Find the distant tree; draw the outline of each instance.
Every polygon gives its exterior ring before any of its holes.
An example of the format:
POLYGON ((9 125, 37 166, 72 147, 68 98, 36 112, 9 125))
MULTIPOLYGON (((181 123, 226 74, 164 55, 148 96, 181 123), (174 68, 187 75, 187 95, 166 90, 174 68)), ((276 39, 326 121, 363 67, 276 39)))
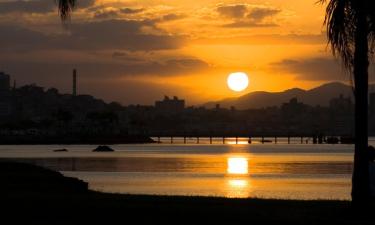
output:
POLYGON ((332 49, 333 54, 339 56, 347 70, 350 71, 354 79, 355 109, 355 145, 354 168, 352 180, 352 196, 353 204, 360 206, 364 205, 370 201, 370 185, 369 168, 368 147, 368 74, 369 60, 375 45, 375 0, 321 0, 322 4, 328 2, 326 10, 325 24, 327 27, 327 36, 332 49))
POLYGON ((117 102, 111 102, 110 104, 109 102, 109 106, 108 104, 110 110, 115 111, 119 110, 117 111, 123 110, 124 107, 119 103, 117 102))
POLYGON ((102 133, 104 133, 111 132, 114 125, 118 124, 119 120, 118 115, 115 113, 111 111, 106 111, 104 112, 91 112, 86 115, 86 119, 88 119, 91 123, 93 127, 92 128, 102 133))
POLYGON ((74 115, 69 111, 63 110, 64 109, 59 109, 55 114, 54 112, 54 116, 59 123, 59 131, 66 131, 67 129, 67 125, 74 119, 74 115), (64 129, 63 127, 62 125, 64 125, 64 129))

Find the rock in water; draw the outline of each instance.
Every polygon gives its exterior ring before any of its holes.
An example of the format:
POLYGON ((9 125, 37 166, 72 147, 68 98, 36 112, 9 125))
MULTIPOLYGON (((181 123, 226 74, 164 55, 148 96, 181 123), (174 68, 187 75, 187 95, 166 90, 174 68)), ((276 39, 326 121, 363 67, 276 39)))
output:
POLYGON ((92 151, 94 152, 114 152, 114 150, 108 146, 98 146, 97 148, 92 151))
POLYGON ((56 149, 52 151, 56 152, 68 152, 68 150, 66 149, 56 149))

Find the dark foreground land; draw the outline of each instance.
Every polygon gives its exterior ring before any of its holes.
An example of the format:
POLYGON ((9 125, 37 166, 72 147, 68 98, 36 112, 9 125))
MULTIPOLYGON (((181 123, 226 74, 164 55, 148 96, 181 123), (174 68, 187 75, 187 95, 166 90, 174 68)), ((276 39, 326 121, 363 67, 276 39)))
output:
MULTIPOLYGON (((177 197, 111 194, 100 193, 87 190, 87 183, 74 178, 66 178, 59 173, 31 165, 11 162, 0 162, 0 172, 1 214, 0 219, 3 224, 35 224, 39 225, 70 224, 152 224, 252 224, 271 224, 284 225, 303 224, 358 225, 375 224, 375 216, 370 213, 369 216, 358 215, 352 212, 349 201, 300 201, 280 200, 234 199, 203 197, 177 197)), ((370 207, 369 212, 373 211, 374 207, 370 207)))

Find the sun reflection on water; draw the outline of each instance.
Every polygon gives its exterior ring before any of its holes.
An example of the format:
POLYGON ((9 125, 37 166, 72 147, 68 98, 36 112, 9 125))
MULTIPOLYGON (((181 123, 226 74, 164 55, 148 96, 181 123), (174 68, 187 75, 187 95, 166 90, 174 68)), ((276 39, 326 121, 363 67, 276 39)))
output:
POLYGON ((248 174, 248 162, 247 158, 241 157, 231 157, 227 159, 227 173, 230 174, 248 174))
POLYGON ((247 187, 249 182, 247 181, 249 180, 239 179, 232 179, 228 181, 229 185, 233 188, 240 189, 247 187))
POLYGON ((238 157, 228 157, 227 160, 227 174, 230 175, 227 179, 227 196, 230 197, 238 198, 249 197, 250 189, 251 187, 249 178, 245 176, 249 173, 248 163, 248 159, 245 157, 240 157, 236 156, 238 157))

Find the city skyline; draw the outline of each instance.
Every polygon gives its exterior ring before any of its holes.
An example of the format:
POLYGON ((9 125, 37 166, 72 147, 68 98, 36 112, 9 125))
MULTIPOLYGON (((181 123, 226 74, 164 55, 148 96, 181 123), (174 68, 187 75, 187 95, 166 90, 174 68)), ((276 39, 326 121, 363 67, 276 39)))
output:
MULTIPOLYGON (((292 98, 298 98, 303 100, 307 100, 307 104, 312 106, 319 105, 327 106, 330 99, 342 95, 346 97, 353 98, 353 94, 349 85, 339 82, 330 82, 319 85, 310 89, 303 89, 296 87, 276 92, 259 91, 249 92, 241 92, 240 96, 209 101, 196 104, 191 104, 190 100, 178 95, 174 93, 156 96, 146 103, 137 102, 126 104, 109 99, 103 99, 91 93, 82 93, 79 89, 79 71, 73 69, 67 79, 71 81, 70 85, 70 89, 65 92, 56 87, 44 87, 37 83, 33 82, 27 84, 19 85, 18 81, 11 75, 0 70, 0 75, 2 90, 9 89, 14 89, 20 87, 33 86, 44 89, 46 91, 55 89, 60 93, 75 96, 91 96, 99 100, 103 100, 107 103, 115 102, 124 105, 122 106, 141 105, 148 106, 157 104, 162 99, 179 100, 180 96, 186 107, 202 107, 215 108, 218 103, 221 107, 229 109, 232 107, 237 107, 236 101, 239 101, 240 109, 253 109, 267 107, 277 106, 292 98), (243 101, 246 101, 250 106, 248 107, 243 105, 243 101), (319 95, 324 97, 321 102, 317 97, 319 95), (271 95, 275 99, 269 99, 271 95), (255 101, 251 101, 253 97, 255 101)), ((375 92, 375 84, 370 84, 369 89, 369 95, 375 92)))

